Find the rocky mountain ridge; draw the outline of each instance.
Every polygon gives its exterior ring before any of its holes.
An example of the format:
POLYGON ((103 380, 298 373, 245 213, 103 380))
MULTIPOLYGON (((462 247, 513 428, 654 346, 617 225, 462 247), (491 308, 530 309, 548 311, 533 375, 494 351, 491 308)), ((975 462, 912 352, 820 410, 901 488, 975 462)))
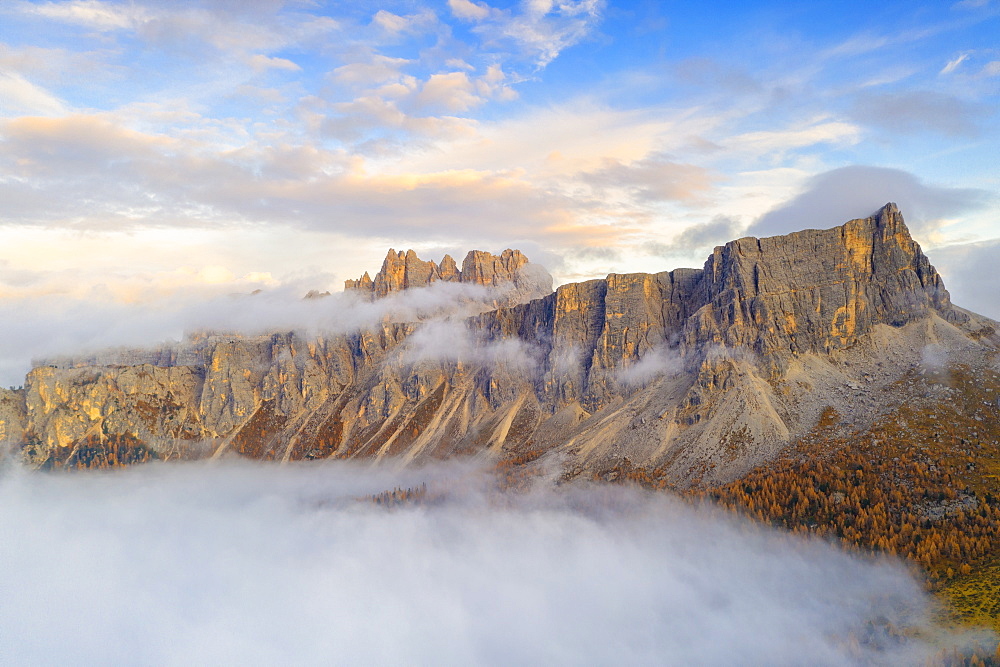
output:
POLYGON ((461 271, 451 255, 445 254, 440 264, 421 260, 413 250, 397 251, 390 248, 381 268, 373 280, 367 271, 358 280, 345 280, 345 291, 359 293, 370 299, 378 299, 413 288, 426 287, 438 282, 471 285, 493 288, 496 296, 494 307, 519 303, 544 296, 552 291, 552 281, 546 270, 531 264, 526 256, 518 250, 507 249, 496 255, 483 251, 471 250, 463 261, 461 271))
MULTIPOLYGON (((972 363, 992 363, 1000 343, 993 322, 953 306, 940 277, 909 233, 897 208, 891 203, 872 215, 828 230, 808 230, 780 237, 739 239, 716 248, 701 270, 681 269, 653 274, 611 274, 607 278, 564 285, 540 298, 507 304, 465 319, 383 323, 363 331, 306 339, 294 333, 212 339, 198 364, 158 363, 32 369, 23 390, 0 396, 0 417, 7 436, 34 465, 109 465, 136 460, 234 454, 263 459, 357 458, 417 461, 460 455, 491 457, 550 454, 567 475, 596 474, 623 461, 662 469, 676 484, 729 480, 776 455, 790 440, 814 427, 821 411, 829 406, 861 424, 893 401, 892 384, 922 361, 929 345, 972 363)), ((453 261, 423 262, 415 254, 390 252, 375 279, 365 276, 346 285, 376 298, 443 281, 498 286, 515 283, 529 263, 520 252, 469 253, 460 272, 453 261)))

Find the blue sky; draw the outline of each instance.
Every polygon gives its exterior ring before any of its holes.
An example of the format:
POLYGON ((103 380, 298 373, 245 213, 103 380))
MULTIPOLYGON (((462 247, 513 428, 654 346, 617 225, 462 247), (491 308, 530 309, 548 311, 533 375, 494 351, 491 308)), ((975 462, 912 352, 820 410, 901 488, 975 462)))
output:
POLYGON ((414 247, 423 257, 518 246, 563 282, 625 271, 656 271, 701 264, 714 245, 739 236, 832 226, 894 200, 960 303, 1000 317, 997 278, 970 270, 1000 260, 1000 159, 1000 3, 994 0, 929 3, 784 3, 549 1, 340 2, 264 0, 4 0, 0 10, 0 307, 32 311, 42 299, 148 304, 170 296, 295 285, 338 289, 342 280, 379 267, 387 247, 414 247))

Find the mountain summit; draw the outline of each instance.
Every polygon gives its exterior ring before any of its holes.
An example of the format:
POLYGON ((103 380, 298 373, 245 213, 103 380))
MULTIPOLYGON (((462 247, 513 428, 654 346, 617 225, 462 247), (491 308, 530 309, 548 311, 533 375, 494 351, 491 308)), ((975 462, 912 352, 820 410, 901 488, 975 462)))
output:
POLYGON ((828 230, 808 230, 774 238, 742 238, 717 247, 701 269, 625 274, 565 285, 536 299, 529 293, 541 284, 521 252, 469 253, 460 271, 448 255, 438 264, 391 250, 374 280, 366 275, 345 285, 374 299, 441 282, 524 287, 497 307, 464 320, 388 321, 372 329, 311 339, 290 332, 254 337, 213 337, 184 365, 171 362, 33 369, 21 390, 0 397, 7 438, 21 445, 26 460, 43 466, 91 466, 159 458, 218 456, 227 453, 266 459, 356 458, 416 461, 462 455, 533 458, 552 453, 566 475, 599 474, 625 462, 657 469, 675 484, 727 481, 776 456, 789 442, 811 430, 827 409, 844 416, 843 428, 861 428, 903 400, 898 384, 933 353, 975 368, 1000 348, 994 322, 953 306, 940 277, 911 236, 896 205, 890 203, 872 215, 828 230))

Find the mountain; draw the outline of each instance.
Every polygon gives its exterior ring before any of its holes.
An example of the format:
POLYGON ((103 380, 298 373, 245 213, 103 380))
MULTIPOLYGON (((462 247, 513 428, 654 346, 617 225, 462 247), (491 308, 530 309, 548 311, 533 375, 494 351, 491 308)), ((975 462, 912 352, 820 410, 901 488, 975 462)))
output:
POLYGON ((0 394, 0 435, 21 446, 24 459, 37 466, 105 466, 157 458, 197 458, 231 454, 282 461, 331 457, 423 461, 462 455, 529 460, 546 455, 567 475, 616 476, 625 466, 651 471, 671 486, 720 485, 747 474, 814 430, 825 412, 836 412, 842 432, 863 431, 910 399, 902 384, 917 368, 960 363, 974 376, 991 370, 1000 342, 995 322, 953 306, 940 277, 911 236, 897 207, 890 203, 874 214, 828 230, 809 230, 772 238, 742 238, 717 247, 701 269, 615 275, 556 288, 520 252, 469 253, 460 270, 449 256, 439 264, 391 250, 376 277, 346 282, 364 301, 422 299, 441 287, 480 290, 471 315, 402 322, 389 315, 374 327, 318 338, 287 331, 263 336, 211 335, 176 349, 91 361, 42 365, 29 372, 23 389, 0 394))
POLYGON ((381 298, 412 288, 425 287, 437 282, 454 283, 494 288, 490 293, 494 297, 493 307, 516 304, 545 296, 552 291, 552 281, 546 270, 531 263, 519 250, 508 249, 497 255, 481 251, 471 251, 466 255, 460 271, 453 257, 446 254, 439 265, 433 261, 421 261, 414 251, 397 252, 391 248, 374 280, 366 273, 359 279, 345 281, 345 291, 355 292, 369 299, 381 298))

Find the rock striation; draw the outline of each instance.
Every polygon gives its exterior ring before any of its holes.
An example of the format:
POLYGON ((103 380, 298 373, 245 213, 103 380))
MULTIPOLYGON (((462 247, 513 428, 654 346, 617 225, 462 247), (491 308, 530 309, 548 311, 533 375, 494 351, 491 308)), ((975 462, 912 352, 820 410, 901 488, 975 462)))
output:
MULTIPOLYGON (((371 329, 308 339, 292 332, 253 337, 215 335, 200 339, 193 351, 135 357, 136 364, 94 364, 70 368, 38 367, 29 374, 23 391, 1 405, 7 430, 20 430, 23 456, 37 466, 86 465, 161 458, 234 455, 279 460, 326 458, 396 458, 405 462, 454 456, 555 453, 567 475, 596 474, 623 461, 660 469, 677 483, 730 479, 775 455, 794 437, 811 429, 825 406, 862 421, 878 416, 877 391, 891 401, 891 386, 917 363, 925 346, 932 343, 974 359, 989 359, 1000 347, 993 322, 954 307, 940 277, 910 235, 896 206, 890 203, 874 214, 828 230, 808 230, 780 237, 739 239, 716 248, 702 269, 626 274, 564 285, 526 302, 508 301, 469 318, 384 323, 371 329)), ((444 281, 493 288, 520 284, 540 289, 523 254, 509 249, 499 256, 470 252, 460 269, 448 256, 439 264, 391 250, 374 280, 366 275, 346 287, 375 299, 444 281)))

